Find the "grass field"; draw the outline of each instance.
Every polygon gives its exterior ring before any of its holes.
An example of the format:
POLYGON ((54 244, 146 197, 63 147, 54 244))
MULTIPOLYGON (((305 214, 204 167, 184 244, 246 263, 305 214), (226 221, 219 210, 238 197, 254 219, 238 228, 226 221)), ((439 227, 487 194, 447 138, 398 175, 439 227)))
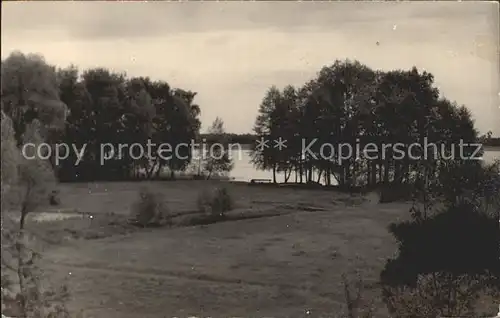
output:
MULTIPOLYGON (((196 211, 196 197, 204 187, 218 184, 202 181, 167 182, 60 184, 63 211, 75 209, 85 213, 82 217, 53 222, 29 222, 28 227, 42 234, 50 244, 46 244, 42 265, 48 279, 54 284, 67 283, 73 298, 69 306, 76 311, 83 311, 83 317, 135 318, 140 317, 236 317, 335 317, 343 311, 344 297, 341 275, 345 273, 352 276, 359 270, 367 285, 367 296, 377 298, 380 294, 376 281, 386 259, 395 253, 397 247, 386 229, 389 222, 407 217, 408 206, 404 204, 378 204, 345 194, 323 191, 284 189, 229 183, 229 189, 238 206, 230 214, 235 220, 206 225, 176 226, 170 228, 138 229, 126 226, 123 220, 129 213, 130 206, 137 199, 139 188, 146 187, 161 192, 180 225, 196 211)), ((379 317, 387 317, 384 306, 376 299, 379 317)))

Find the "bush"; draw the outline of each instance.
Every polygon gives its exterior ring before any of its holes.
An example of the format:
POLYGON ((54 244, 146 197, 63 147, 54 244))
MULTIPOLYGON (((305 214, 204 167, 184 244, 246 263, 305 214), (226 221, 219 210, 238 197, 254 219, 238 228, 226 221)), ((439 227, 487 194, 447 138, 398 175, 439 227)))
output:
POLYGON ((71 317, 66 304, 69 300, 69 293, 66 285, 61 285, 58 289, 54 289, 50 286, 42 286, 43 271, 38 265, 38 260, 43 256, 34 248, 37 243, 36 237, 25 231, 20 231, 16 228, 20 225, 6 216, 2 220, 1 243, 1 254, 2 258, 1 262, 2 280, 1 284, 2 300, 2 315, 9 317, 22 317, 45 318, 55 317, 62 318, 71 317))
POLYGON ((490 278, 486 276, 472 275, 466 275, 456 276, 443 272, 438 272, 425 275, 420 275, 415 287, 403 286, 392 287, 384 286, 383 291, 383 297, 389 311, 393 317, 412 317, 417 318, 440 317, 490 317, 493 313, 494 308, 490 308, 490 312, 482 312, 478 305, 484 299, 489 306, 488 300, 498 299, 498 292, 489 284, 490 278))
POLYGON ((58 191, 54 190, 53 190, 49 196, 49 204, 52 206, 59 206, 61 202, 60 201, 59 195, 58 191))
POLYGON ((472 161, 467 161, 463 163, 449 163, 441 168, 439 172, 439 183, 440 187, 439 192, 449 205, 458 205, 464 202, 470 202, 485 212, 494 214, 500 212, 500 160, 488 165, 484 165, 480 162, 472 161))
POLYGON ((375 309, 373 300, 369 301, 366 298, 364 294, 365 284, 359 272, 358 271, 357 276, 355 281, 349 280, 345 274, 342 275, 342 283, 344 288, 345 304, 345 313, 339 317, 354 318, 370 318, 374 317, 374 309, 375 309))
POLYGON ((133 204, 132 209, 132 223, 144 227, 155 227, 167 225, 171 225, 171 218, 168 209, 166 205, 159 197, 159 195, 148 190, 142 190, 139 194, 138 200, 133 204))
POLYGON ((435 177, 426 178, 426 183, 420 184, 416 198, 423 207, 413 206, 412 211, 413 220, 390 224, 389 230, 398 242, 399 252, 396 258, 388 260, 381 274, 381 281, 384 287, 384 299, 391 313, 397 317, 428 317, 461 315, 471 317, 477 314, 480 298, 499 292, 500 268, 500 233, 498 213, 498 201, 500 193, 500 184, 498 176, 498 164, 487 166, 476 164, 451 162, 443 165, 435 177))
POLYGON ((206 189, 200 193, 197 200, 198 210, 206 215, 218 218, 225 218, 225 213, 233 209, 234 204, 231 196, 227 188, 223 187, 218 187, 211 190, 206 189))
POLYGON ((388 282, 411 284, 415 282, 418 274, 426 274, 443 271, 457 275, 466 274, 484 274, 488 271, 499 272, 500 268, 500 251, 498 247, 500 240, 500 230, 496 219, 486 214, 476 213, 470 206, 454 207, 424 220, 404 222, 390 225, 390 231, 399 243, 399 253, 398 258, 387 264, 383 277, 388 282))
MULTIPOLYGON (((41 286, 42 271, 37 264, 41 254, 33 248, 37 245, 36 238, 24 229, 25 216, 46 202, 45 190, 54 182, 53 173, 49 163, 42 160, 28 160, 22 157, 20 151, 16 145, 15 134, 11 119, 5 115, 2 108, 1 129, 1 161, 2 165, 1 182, 1 211, 0 215, 1 227, 1 295, 2 315, 21 317, 70 317, 65 305, 69 296, 64 284, 59 292, 41 286), (21 221, 17 222, 12 214, 8 213, 7 208, 21 209, 21 221)), ((34 138, 26 138, 29 143, 37 140, 35 131, 30 127, 25 134, 34 138)))

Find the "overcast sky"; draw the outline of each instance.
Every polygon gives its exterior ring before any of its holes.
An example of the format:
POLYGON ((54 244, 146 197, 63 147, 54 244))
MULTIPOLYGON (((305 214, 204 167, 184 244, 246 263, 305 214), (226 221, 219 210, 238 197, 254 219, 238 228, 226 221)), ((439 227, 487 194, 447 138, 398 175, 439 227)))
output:
POLYGON ((299 85, 312 78, 323 65, 330 64, 336 59, 355 59, 375 69, 410 68, 414 65, 433 73, 437 84, 444 96, 467 106, 473 111, 478 128, 484 132, 491 130, 500 136, 499 19, 499 3, 443 2, 380 2, 376 3, 360 2, 182 2, 117 3, 107 2, 2 2, 2 59, 15 49, 27 53, 42 53, 49 63, 66 66, 72 63, 82 68, 102 66, 125 72, 130 76, 146 76, 167 81, 171 86, 184 88, 199 92, 196 101, 201 106, 204 129, 217 116, 223 117, 228 132, 250 132, 261 100, 267 88, 274 84, 281 88, 288 84, 299 85))

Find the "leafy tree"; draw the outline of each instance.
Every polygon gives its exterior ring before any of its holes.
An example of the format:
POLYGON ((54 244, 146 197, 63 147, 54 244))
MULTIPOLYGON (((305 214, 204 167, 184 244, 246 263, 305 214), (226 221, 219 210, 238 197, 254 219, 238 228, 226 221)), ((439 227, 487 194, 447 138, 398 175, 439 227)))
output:
MULTIPOLYGON (((39 257, 39 253, 32 249, 32 236, 25 230, 25 222, 27 214, 33 211, 39 206, 47 203, 46 191, 55 180, 50 163, 35 156, 33 159, 29 159, 34 153, 29 151, 34 148, 26 148, 26 156, 21 155, 17 142, 13 121, 2 111, 1 127, 2 133, 1 147, 2 169, 2 202, 1 221, 2 229, 1 233, 2 301, 2 314, 10 312, 21 317, 45 317, 45 315, 58 314, 58 317, 69 317, 68 313, 63 303, 55 307, 56 312, 47 312, 48 301, 53 306, 57 301, 66 299, 67 295, 58 293, 55 300, 50 295, 51 291, 43 291, 40 286, 40 274, 35 261, 39 257), (11 213, 19 207, 21 212, 20 221, 16 223, 15 216, 11 213)), ((30 142, 37 144, 43 141, 40 132, 43 127, 40 121, 36 119, 31 121, 22 135, 22 143, 30 142)))
POLYGON ((4 206, 7 202, 6 200, 7 194, 11 189, 10 187, 18 181, 18 172, 16 168, 17 162, 20 160, 21 156, 16 146, 15 134, 12 121, 2 110, 1 115, 1 180, 2 184, 1 188, 2 194, 2 211, 4 211, 4 206))
POLYGON ((185 147, 182 145, 189 145, 195 140, 199 133, 199 121, 197 117, 199 114, 199 107, 193 103, 196 93, 182 90, 171 90, 167 83, 161 82, 156 85, 156 94, 150 94, 153 98, 156 109, 156 115, 153 121, 155 130, 153 140, 158 144, 164 143, 170 145, 173 153, 167 155, 162 158, 157 155, 157 175, 159 175, 162 167, 167 166, 170 171, 171 179, 175 176, 175 171, 185 169, 191 160, 192 156, 191 147, 185 147))
MULTIPOLYGON (((101 154, 101 146, 108 143, 113 145, 114 149, 118 149, 118 145, 124 140, 124 131, 122 123, 122 117, 124 113, 124 106, 122 102, 125 94, 124 89, 124 85, 125 79, 123 74, 113 73, 106 69, 100 68, 87 70, 83 72, 82 77, 90 97, 91 111, 94 118, 94 129, 90 131, 89 135, 91 137, 87 144, 87 149, 92 157, 91 165, 94 174, 97 174, 105 178, 123 178, 130 172, 120 159, 107 161, 101 165, 101 156, 110 154, 101 154)), ((86 173, 93 173, 90 170, 86 173)))
POLYGON ((26 55, 19 52, 14 52, 5 59, 2 63, 1 71, 2 81, 2 109, 12 120, 17 142, 21 144, 21 138, 28 124, 34 119, 38 119, 42 125, 43 130, 41 132, 45 138, 49 130, 62 128, 64 125, 67 108, 61 101, 59 97, 57 79, 54 67, 47 64, 41 56, 32 54, 26 55))
POLYGON ((172 179, 174 176, 174 172, 180 170, 185 170, 192 158, 191 147, 180 146, 183 145, 190 145, 192 141, 194 141, 198 135, 200 124, 196 116, 199 114, 199 107, 193 104, 196 93, 190 91, 186 91, 181 89, 173 90, 172 102, 173 102, 170 107, 170 124, 169 135, 170 133, 169 143, 176 151, 167 164, 170 170, 172 179))
POLYGON ((289 181, 292 171, 296 172, 296 180, 301 158, 301 143, 298 135, 294 129, 299 125, 301 118, 301 114, 298 101, 298 92, 296 88, 288 84, 283 90, 281 94, 281 102, 277 104, 274 115, 275 119, 274 127, 275 135, 287 141, 284 145, 285 147, 276 154, 276 158, 278 165, 278 171, 283 172, 284 173, 285 183, 289 181))
MULTIPOLYGON (((357 138, 363 134, 360 118, 361 111, 370 106, 375 78, 375 73, 369 68, 356 61, 352 62, 348 60, 342 62, 338 60, 332 65, 321 70, 316 81, 317 85, 306 104, 306 108, 319 107, 319 117, 316 116, 315 111, 308 111, 306 122, 317 124, 320 130, 311 134, 320 141, 318 144, 328 143, 334 145, 333 161, 328 155, 326 159, 322 158, 314 165, 322 167, 317 170, 324 170, 323 164, 330 162, 331 169, 326 168, 330 171, 336 172, 335 177, 340 185, 354 185, 356 181, 353 175, 357 167, 355 157, 349 155, 341 145, 345 143, 354 145, 357 138)), ((312 175, 313 166, 309 168, 309 175, 312 175)), ((312 129, 311 123, 304 126, 312 129)))
POLYGON ((76 166, 77 158, 73 151, 60 167, 59 176, 66 180, 82 179, 93 180, 98 178, 111 179, 124 179, 139 176, 139 171, 144 171, 145 177, 150 178, 159 175, 163 167, 169 167, 173 176, 174 170, 184 170, 191 157, 190 149, 186 147, 179 147, 180 155, 167 158, 158 156, 156 145, 168 143, 173 148, 184 143, 189 144, 191 140, 198 138, 200 123, 199 119, 200 107, 193 103, 196 93, 179 89, 173 90, 166 82, 152 81, 147 77, 126 78, 124 74, 113 73, 103 68, 85 70, 80 77, 77 67, 71 66, 58 71, 59 86, 62 98, 70 110, 65 131, 58 140, 74 145, 79 149, 85 148, 83 160, 76 166), (110 143, 116 151, 104 154, 111 158, 101 166, 100 146, 110 143), (151 152, 129 154, 131 150, 128 146, 139 143, 145 151, 151 146, 151 152), (120 144, 125 145, 120 152, 120 144))
MULTIPOLYGON (((127 82, 126 98, 124 114, 122 116, 122 122, 124 134, 123 142, 130 145, 135 143, 140 144, 146 149, 146 141, 152 139, 153 133, 153 120, 156 111, 151 96, 147 91, 143 78, 134 78, 127 82)), ((147 157, 150 155, 146 153, 140 159, 134 160, 128 156, 120 160, 128 160, 128 165, 132 170, 137 172, 139 167, 145 170, 147 179, 151 177, 154 167, 152 164, 152 157, 147 157)))
MULTIPOLYGON (((93 135, 92 127, 95 121, 95 115, 92 110, 91 99, 84 82, 80 78, 78 68, 71 66, 65 69, 60 69, 57 74, 61 99, 68 107, 69 111, 66 120, 65 128, 60 135, 57 136, 57 141, 63 143, 70 145, 74 145, 78 150, 82 149, 86 144, 90 143, 93 135)), ((82 162, 77 162, 77 155, 74 151, 70 151, 67 159, 63 160, 57 168, 58 176, 60 180, 80 180, 89 175, 91 168, 91 160, 92 154, 89 150, 84 152, 84 157, 82 162)))
MULTIPOLYGON (((22 156, 18 166, 19 172, 18 191, 20 191, 20 207, 21 213, 20 226, 20 230, 24 230, 26 217, 28 213, 32 212, 41 205, 47 205, 49 190, 54 187, 56 181, 54 173, 49 162, 38 157, 34 148, 26 147, 26 157, 22 156)), ((28 127, 23 136, 23 144, 32 143, 37 146, 44 142, 39 133, 42 125, 35 119, 28 127)), ((44 158, 48 154, 43 154, 44 158)))
MULTIPOLYGON (((465 107, 440 97, 432 74, 415 69, 384 72, 372 70, 359 61, 335 61, 332 65, 322 68, 315 78, 296 89, 289 86, 282 91, 273 86, 266 93, 260 106, 254 129, 257 138, 265 138, 271 141, 280 137, 286 140, 289 147, 279 151, 271 145, 261 151, 253 151, 252 161, 257 169, 272 170, 276 183, 276 171, 285 172, 285 182, 289 180, 292 169, 296 174, 296 181, 303 183, 324 181, 328 185, 332 184, 332 176, 341 187, 386 187, 391 191, 395 188, 408 190, 400 195, 402 199, 408 198, 414 185, 421 186, 424 180, 431 179, 437 174, 443 162, 458 159, 460 141, 467 143, 475 142, 478 137, 470 113, 465 107), (378 153, 373 154, 357 153, 357 145, 361 151, 368 143, 375 144, 378 153), (426 144, 437 144, 437 151, 431 151, 427 154, 426 144), (395 145, 402 146, 403 157, 392 149, 395 145), (409 155, 409 147, 416 143, 421 144, 421 148, 412 148, 412 159, 409 155), (312 145, 302 154, 301 142, 312 145)), ((470 154, 473 149, 465 149, 470 154)))
MULTIPOLYGON (((259 108, 259 114, 255 122, 254 131, 258 136, 263 138, 270 143, 276 138, 280 137, 275 129, 277 123, 279 123, 280 119, 276 114, 276 110, 281 101, 281 92, 273 85, 267 92, 259 108)), ((258 168, 264 170, 273 170, 273 182, 276 183, 276 173, 278 168, 277 163, 277 157, 278 153, 271 143, 269 147, 264 147, 261 149, 254 149, 251 154, 253 164, 258 168)))
POLYGON ((233 160, 231 157, 230 150, 226 148, 227 146, 227 139, 225 136, 225 132, 223 120, 219 117, 217 117, 212 124, 208 131, 210 135, 217 136, 217 139, 215 143, 209 144, 210 149, 208 154, 201 154, 205 156, 208 155, 205 159, 204 166, 204 170, 208 173, 207 178, 208 180, 214 173, 218 174, 229 173, 233 169, 234 165, 233 160))

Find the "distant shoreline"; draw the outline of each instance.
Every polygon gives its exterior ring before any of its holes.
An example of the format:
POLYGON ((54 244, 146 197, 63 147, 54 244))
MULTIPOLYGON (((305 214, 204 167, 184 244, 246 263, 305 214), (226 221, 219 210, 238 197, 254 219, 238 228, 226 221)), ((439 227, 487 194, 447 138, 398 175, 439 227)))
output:
MULTIPOLYGON (((497 146, 483 145, 484 150, 489 151, 500 151, 500 146, 497 146)), ((244 143, 246 144, 240 144, 242 150, 252 150, 254 146, 253 144, 248 144, 244 143)))
POLYGON ((483 146, 484 150, 489 151, 500 151, 500 146, 491 146, 485 145, 483 146))

